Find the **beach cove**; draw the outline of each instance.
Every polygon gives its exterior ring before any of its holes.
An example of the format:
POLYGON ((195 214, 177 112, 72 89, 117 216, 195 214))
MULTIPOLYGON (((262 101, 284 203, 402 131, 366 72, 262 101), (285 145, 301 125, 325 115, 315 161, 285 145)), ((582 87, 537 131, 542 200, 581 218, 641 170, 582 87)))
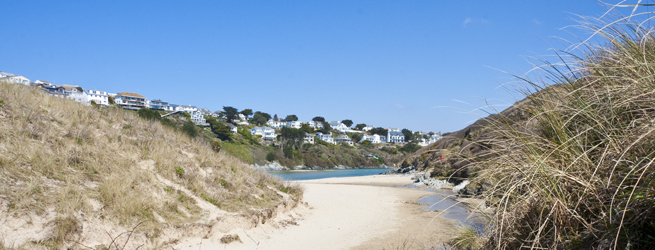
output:
POLYGON ((453 235, 457 220, 446 218, 437 211, 423 210, 425 204, 417 203, 420 198, 435 194, 424 190, 400 187, 413 183, 411 175, 372 175, 352 177, 332 178, 296 181, 305 191, 302 204, 273 218, 273 222, 246 229, 233 229, 228 232, 216 232, 204 238, 187 238, 175 244, 175 249, 240 249, 393 249, 397 248, 410 249, 426 249, 437 248, 453 235), (224 235, 239 235, 239 240, 228 244, 222 244, 220 240, 224 235))

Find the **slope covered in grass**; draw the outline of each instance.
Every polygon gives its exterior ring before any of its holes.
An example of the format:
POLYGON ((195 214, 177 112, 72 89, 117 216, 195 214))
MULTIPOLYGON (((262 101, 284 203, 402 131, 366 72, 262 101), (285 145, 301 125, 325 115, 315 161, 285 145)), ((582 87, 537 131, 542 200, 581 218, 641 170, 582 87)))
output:
MULTIPOLYGON (((594 19, 584 24, 604 40, 602 46, 582 45, 583 50, 559 54, 564 60, 556 63, 542 62, 542 73, 532 78, 518 77, 523 84, 517 89, 525 90, 526 99, 508 111, 493 116, 455 134, 456 138, 445 138, 427 150, 419 152, 406 165, 424 163, 440 154, 449 153, 448 157, 459 164, 438 175, 451 175, 458 171, 466 172, 488 206, 495 211, 488 214, 491 224, 481 244, 479 237, 461 236, 470 240, 453 242, 463 247, 476 245, 480 248, 500 249, 651 249, 655 244, 655 134, 655 37, 649 27, 631 20, 640 18, 636 15, 605 22, 594 19)), ((441 163, 435 165, 439 169, 441 163)))
POLYGON ((129 229, 141 222, 134 237, 146 238, 155 245, 167 230, 185 225, 206 224, 221 216, 234 215, 270 214, 271 209, 300 199, 302 191, 284 184, 278 179, 244 165, 241 161, 229 155, 212 151, 211 146, 201 139, 194 139, 158 122, 139 118, 135 113, 114 107, 100 108, 85 106, 70 100, 49 96, 35 88, 0 82, 0 219, 0 236, 5 246, 31 248, 35 246, 56 247, 75 245, 73 241, 102 244, 110 242, 104 230, 118 234, 122 229, 129 229))

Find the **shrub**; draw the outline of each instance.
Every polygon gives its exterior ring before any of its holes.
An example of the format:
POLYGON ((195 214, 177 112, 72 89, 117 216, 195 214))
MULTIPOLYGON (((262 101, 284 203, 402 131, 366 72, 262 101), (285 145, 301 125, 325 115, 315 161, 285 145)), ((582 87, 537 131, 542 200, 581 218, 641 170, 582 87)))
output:
POLYGON ((186 121, 182 127, 182 131, 188 135, 189 136, 193 138, 193 137, 197 137, 199 133, 198 132, 196 128, 196 126, 192 121, 188 120, 189 121, 186 121))
POLYGON ((211 145, 213 150, 216 152, 219 152, 221 149, 221 144, 218 140, 214 140, 211 145))
POLYGON ((270 162, 273 162, 276 158, 275 153, 273 152, 269 152, 266 156, 266 160, 270 162))
POLYGON ((185 172, 183 168, 181 167, 176 167, 175 172, 176 170, 176 174, 180 177, 182 177, 183 176, 185 172))

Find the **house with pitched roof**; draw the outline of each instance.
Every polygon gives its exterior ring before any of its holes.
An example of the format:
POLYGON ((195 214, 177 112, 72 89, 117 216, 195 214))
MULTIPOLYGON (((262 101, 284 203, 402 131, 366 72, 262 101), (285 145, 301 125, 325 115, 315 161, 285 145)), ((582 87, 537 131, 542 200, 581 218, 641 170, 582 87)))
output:
POLYGON ((337 130, 341 132, 346 132, 350 130, 351 129, 344 124, 340 122, 342 121, 331 121, 329 124, 332 129, 337 130))
POLYGON ((348 136, 344 134, 341 134, 335 138, 335 142, 338 143, 344 143, 349 145, 352 146, 354 145, 352 139, 348 136))
POLYGON ((303 143, 305 143, 314 144, 315 142, 315 136, 311 134, 307 133, 305 133, 305 135, 303 143))
POLYGON ((329 134, 324 134, 321 132, 317 132, 315 136, 322 140, 329 143, 335 144, 331 131, 329 134))
POLYGON ((404 134, 396 129, 389 129, 388 131, 387 138, 387 142, 390 143, 399 143, 404 144, 405 140, 405 138, 404 134))
POLYGON ((263 139, 267 141, 272 141, 276 139, 277 137, 276 133, 275 135, 275 130, 269 127, 264 126, 262 127, 255 127, 250 130, 251 134, 254 135, 258 135, 262 136, 263 139))

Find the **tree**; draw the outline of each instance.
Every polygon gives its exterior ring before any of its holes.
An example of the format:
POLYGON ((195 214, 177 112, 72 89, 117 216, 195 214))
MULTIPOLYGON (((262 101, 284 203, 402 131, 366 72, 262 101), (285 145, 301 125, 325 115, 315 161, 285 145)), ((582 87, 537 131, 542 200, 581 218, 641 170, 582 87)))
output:
POLYGON ((230 128, 222 123, 219 122, 216 118, 212 117, 206 117, 206 122, 209 123, 212 131, 218 138, 224 141, 226 140, 230 140, 232 135, 230 128))
POLYGON ((329 123, 324 121, 321 123, 323 124, 323 128, 318 131, 322 132, 324 134, 329 134, 332 129, 329 123))
POLYGON ((108 100, 109 104, 113 104, 111 105, 115 104, 115 100, 114 97, 110 96, 108 96, 108 100))
POLYGON ((325 122, 325 118, 324 118, 320 116, 317 116, 313 118, 312 121, 317 122, 325 122))
POLYGON ((260 112, 261 111, 256 111, 251 121, 251 122, 255 123, 259 125, 265 124, 271 117, 269 114, 260 112))
POLYGON ((400 147, 400 152, 401 151, 409 153, 413 153, 417 151, 422 147, 414 143, 407 143, 406 145, 401 148, 400 147))
POLYGON ((275 114, 273 119, 275 120, 273 121, 279 121, 279 119, 277 115, 278 114, 275 114))
POLYGON ((377 134, 383 136, 387 136, 388 134, 388 130, 380 127, 376 127, 378 128, 374 128, 369 131, 372 134, 377 134))
POLYGON ((283 120, 286 121, 298 121, 298 117, 295 115, 287 115, 285 119, 283 120))
POLYGON ((412 131, 411 131, 407 129, 402 129, 401 132, 403 133, 404 137, 404 141, 407 142, 411 141, 413 137, 413 135, 412 131))
POLYGON ((308 124, 305 123, 301 124, 301 126, 300 130, 301 130, 309 134, 313 134, 315 133, 314 129, 309 126, 308 124))
POLYGON ((253 115, 253 113, 252 109, 245 109, 240 112, 240 113, 247 117, 251 115, 252 113, 253 115))
POLYGON ((235 108, 230 106, 224 106, 223 108, 227 122, 231 124, 233 120, 237 118, 238 111, 239 110, 235 108))
POLYGON ((361 130, 368 125, 365 124, 363 123, 362 124, 358 124, 354 127, 358 130, 361 130))
POLYGON ((359 142, 361 140, 362 136, 358 133, 350 133, 349 135, 351 138, 353 142, 359 142))
POLYGON ((348 127, 351 127, 353 123, 353 121, 349 119, 347 119, 340 122, 342 123, 348 127))
POLYGON ((289 146, 293 146, 297 149, 301 147, 304 140, 305 132, 300 129, 291 128, 287 127, 283 127, 280 132, 280 137, 281 141, 289 146))

